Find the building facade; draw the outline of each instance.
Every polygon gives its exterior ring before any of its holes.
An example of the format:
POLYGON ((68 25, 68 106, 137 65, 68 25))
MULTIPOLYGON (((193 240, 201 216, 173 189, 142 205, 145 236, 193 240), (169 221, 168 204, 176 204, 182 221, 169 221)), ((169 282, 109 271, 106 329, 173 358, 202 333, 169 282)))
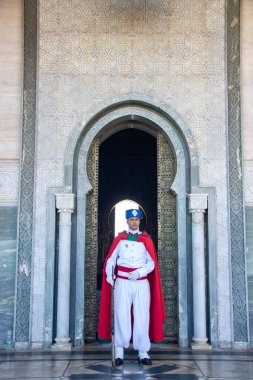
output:
POLYGON ((115 204, 125 199, 131 199, 140 204, 145 214, 144 224, 156 241, 166 308, 165 336, 167 341, 176 342, 181 346, 247 348, 253 345, 252 309, 253 241, 253 195, 252 72, 253 48, 252 25, 253 3, 249 0, 169 0, 117 0, 93 1, 79 0, 7 0, 0 3, 1 47, 0 86, 1 90, 0 141, 0 245, 1 317, 0 344, 4 345, 10 330, 16 349, 53 347, 66 349, 96 340, 96 325, 99 300, 99 281, 103 260, 112 237, 113 211, 115 204))

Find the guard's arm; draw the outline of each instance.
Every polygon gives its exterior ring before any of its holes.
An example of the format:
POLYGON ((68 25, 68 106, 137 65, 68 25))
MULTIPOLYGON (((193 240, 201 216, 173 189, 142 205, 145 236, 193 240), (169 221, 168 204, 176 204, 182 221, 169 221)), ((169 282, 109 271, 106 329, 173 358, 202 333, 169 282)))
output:
POLYGON ((114 283, 115 275, 113 278, 112 273, 113 272, 116 265, 117 260, 119 252, 119 243, 114 250, 112 254, 108 260, 107 259, 106 270, 106 280, 112 287, 114 283), (113 270, 112 272, 112 268, 113 266, 113 270))
POLYGON ((148 252, 147 250, 146 255, 146 264, 142 266, 142 267, 138 269, 140 276, 141 277, 147 276, 150 272, 152 272, 155 266, 155 262, 154 261, 148 252))

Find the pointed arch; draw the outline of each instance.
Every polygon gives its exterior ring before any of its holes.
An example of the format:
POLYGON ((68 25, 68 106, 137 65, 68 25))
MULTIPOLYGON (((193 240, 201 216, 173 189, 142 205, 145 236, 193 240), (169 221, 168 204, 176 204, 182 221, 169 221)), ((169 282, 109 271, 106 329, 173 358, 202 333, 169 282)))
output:
MULTIPOLYGON (((135 127, 156 136, 160 132, 169 143, 175 155, 177 165, 175 177, 171 186, 171 194, 176 197, 176 211, 178 266, 178 345, 187 346, 191 337, 192 312, 191 307, 191 281, 187 281, 191 273, 191 228, 189 215, 187 211, 187 196, 191 191, 198 192, 204 191, 199 186, 197 153, 194 140, 191 131, 183 120, 170 106, 148 96, 131 93, 108 99, 89 110, 78 124, 71 135, 66 146, 64 158, 64 192, 74 192, 77 197, 77 203, 76 212, 73 219, 72 271, 74 280, 73 281, 72 322, 73 322, 72 335, 75 345, 84 345, 84 319, 85 297, 84 291, 85 273, 85 254, 86 214, 87 210, 86 195, 92 192, 94 186, 88 177, 87 171, 88 157, 93 142, 102 141, 114 133, 123 129, 126 123, 133 123, 135 127)), ((217 318, 213 305, 216 305, 216 290, 214 286, 210 290, 210 321, 212 318, 212 328, 210 333, 215 339, 215 331, 217 331, 217 318)), ((215 211, 215 195, 213 189, 204 189, 210 196, 210 209, 209 214, 211 222, 207 229, 215 235, 214 217, 215 211)), ((210 255, 208 270, 216 273, 216 261, 215 257, 216 247, 212 238, 209 243, 210 255)))

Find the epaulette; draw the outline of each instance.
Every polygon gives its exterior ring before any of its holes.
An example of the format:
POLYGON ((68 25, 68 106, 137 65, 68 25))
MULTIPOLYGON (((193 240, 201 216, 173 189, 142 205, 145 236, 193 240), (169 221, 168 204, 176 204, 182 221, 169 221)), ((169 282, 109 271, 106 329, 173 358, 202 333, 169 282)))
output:
POLYGON ((149 234, 145 231, 144 231, 138 236, 146 236, 151 237, 150 234, 149 234))
POLYGON ((126 230, 122 230, 124 231, 118 233, 118 236, 123 234, 127 234, 126 230))

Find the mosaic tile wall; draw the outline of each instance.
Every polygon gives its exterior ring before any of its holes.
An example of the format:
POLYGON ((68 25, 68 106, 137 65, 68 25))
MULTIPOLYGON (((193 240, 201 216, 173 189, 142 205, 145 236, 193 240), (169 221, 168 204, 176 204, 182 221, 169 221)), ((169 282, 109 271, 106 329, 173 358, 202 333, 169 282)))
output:
POLYGON ((47 211, 46 206, 46 196, 48 187, 58 187, 63 185, 63 164, 64 150, 71 132, 82 118, 93 106, 110 97, 133 92, 150 96, 168 104, 181 115, 191 129, 195 139, 199 156, 200 186, 216 187, 217 201, 218 290, 220 341, 231 342, 230 278, 229 273, 227 183, 228 177, 226 159, 226 144, 225 27, 225 1, 183 1, 173 0, 166 2, 159 0, 140 1, 134 0, 117 1, 113 0, 95 1, 39 0, 39 26, 38 107, 35 186, 34 273, 32 315, 32 340, 34 344, 43 340, 43 331, 46 236, 47 211))

